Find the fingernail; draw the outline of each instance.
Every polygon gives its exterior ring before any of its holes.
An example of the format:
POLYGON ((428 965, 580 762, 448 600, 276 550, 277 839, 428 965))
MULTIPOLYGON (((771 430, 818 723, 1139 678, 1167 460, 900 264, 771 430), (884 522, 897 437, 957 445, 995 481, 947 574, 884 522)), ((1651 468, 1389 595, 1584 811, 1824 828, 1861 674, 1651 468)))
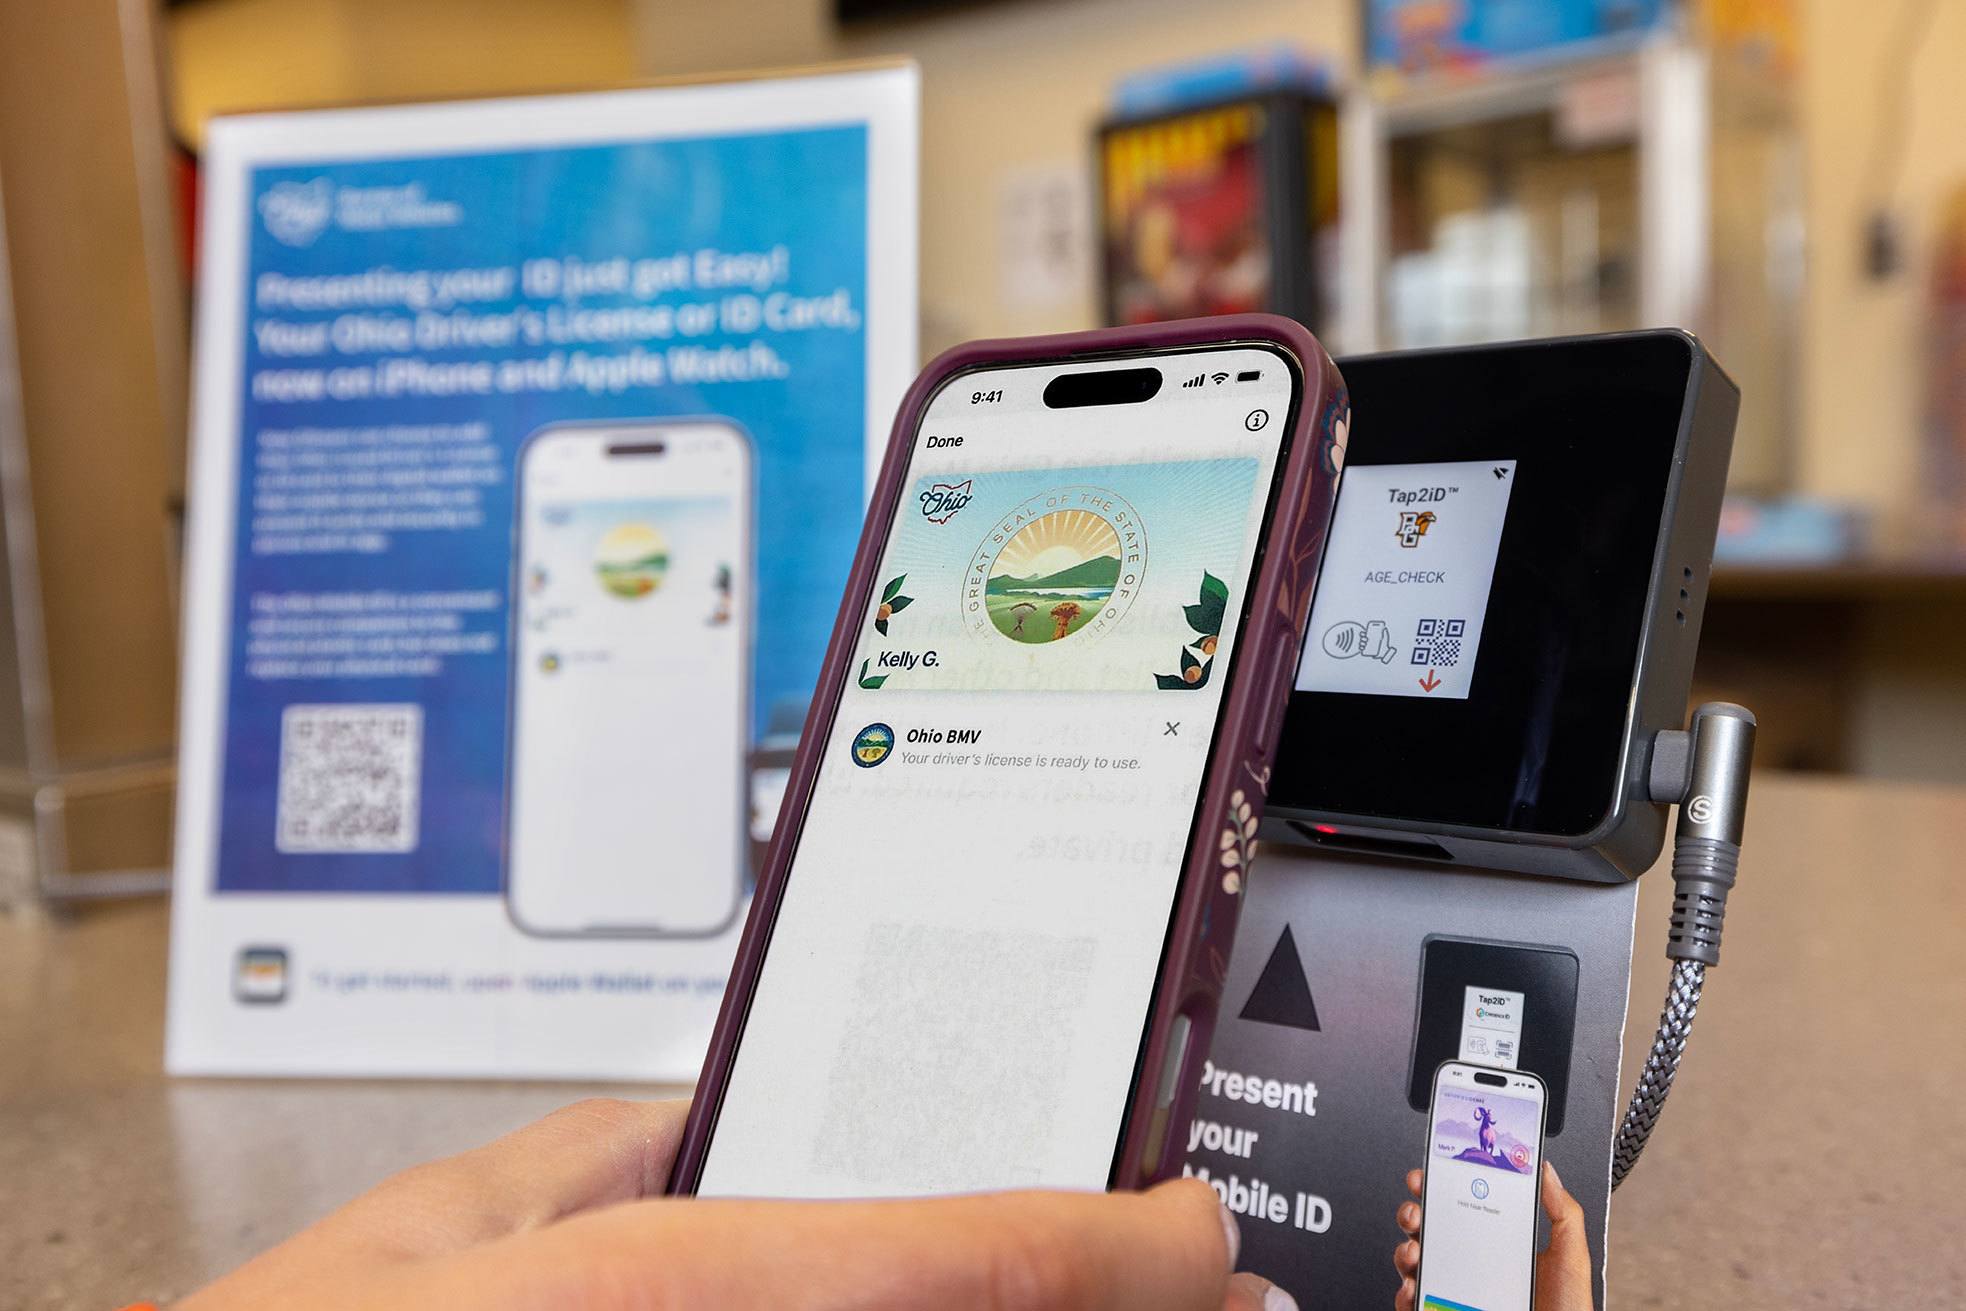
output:
POLYGON ((1544 1164, 1554 1182, 1560 1187, 1562 1187, 1562 1180, 1552 1161, 1545 1160, 1544 1164))
POLYGON ((1228 1267, 1232 1273, 1235 1269, 1239 1256, 1241 1236, 1238 1224, 1233 1215, 1224 1205, 1219 1208, 1226 1236, 1228 1255, 1228 1267))
POLYGON ((1264 1294, 1263 1305, 1264 1311, 1298 1311, 1298 1305, 1293 1297, 1281 1287, 1273 1284, 1264 1294))

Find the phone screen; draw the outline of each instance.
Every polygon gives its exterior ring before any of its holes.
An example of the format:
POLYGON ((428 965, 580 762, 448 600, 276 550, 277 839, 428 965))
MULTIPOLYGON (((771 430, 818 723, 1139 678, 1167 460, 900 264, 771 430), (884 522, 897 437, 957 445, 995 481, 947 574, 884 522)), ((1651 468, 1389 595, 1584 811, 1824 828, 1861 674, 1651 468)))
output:
POLYGON ((1431 1131, 1425 1177, 1417 1307, 1422 1311, 1529 1311, 1532 1293, 1545 1095, 1540 1079, 1517 1072, 1479 1071, 1471 1065, 1449 1062, 1437 1071, 1430 1113, 1431 1131))
POLYGON ((748 729, 751 480, 746 438, 727 423, 549 429, 528 442, 521 461, 513 658, 507 896, 514 922, 534 933, 711 933, 733 919, 746 860, 744 752, 748 729))
POLYGON ((1253 346, 1151 355, 1104 366, 1159 368, 1163 385, 1141 403, 1051 409, 1042 398, 1051 379, 1100 367, 1086 362, 967 372, 947 384, 926 409, 856 640, 850 677, 828 723, 815 787, 790 839, 797 843, 696 1187, 699 1194, 799 1196, 899 1195, 1014 1186, 1106 1187, 1111 1174, 1280 453, 1299 389, 1293 364, 1274 349, 1253 346))

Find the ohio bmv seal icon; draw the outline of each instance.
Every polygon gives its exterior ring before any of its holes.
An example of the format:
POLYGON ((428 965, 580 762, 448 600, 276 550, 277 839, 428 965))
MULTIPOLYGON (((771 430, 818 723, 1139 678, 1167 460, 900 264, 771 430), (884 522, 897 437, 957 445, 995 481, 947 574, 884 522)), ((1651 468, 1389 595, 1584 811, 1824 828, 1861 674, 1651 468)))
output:
POLYGON ((860 730, 853 740, 851 752, 855 764, 864 768, 872 768, 886 760, 891 753, 895 742, 894 732, 891 727, 883 723, 873 723, 860 730))
POLYGON ((1000 519, 978 549, 971 567, 969 617, 973 631, 983 631, 986 622, 1003 636, 1023 644, 1052 644, 1087 630, 1102 631, 1118 621, 1135 597, 1145 563, 1145 536, 1138 513, 1124 499, 1103 488, 1084 486, 1058 489, 1030 499, 1000 519))

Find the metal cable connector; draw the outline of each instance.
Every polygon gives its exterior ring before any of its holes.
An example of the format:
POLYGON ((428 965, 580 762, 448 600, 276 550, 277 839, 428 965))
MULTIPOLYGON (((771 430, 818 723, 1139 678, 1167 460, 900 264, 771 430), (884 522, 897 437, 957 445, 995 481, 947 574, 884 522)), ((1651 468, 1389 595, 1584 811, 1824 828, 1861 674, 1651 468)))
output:
POLYGON ((1679 806, 1672 870, 1676 890, 1666 952, 1675 963, 1658 1030, 1614 1144, 1611 1183, 1614 1190, 1623 1182, 1640 1156, 1665 1104, 1690 1034, 1708 966, 1717 965, 1727 900, 1737 876, 1756 722, 1751 712, 1732 703, 1709 703, 1696 709, 1689 732, 1661 734, 1655 745, 1650 780, 1652 801, 1679 806))

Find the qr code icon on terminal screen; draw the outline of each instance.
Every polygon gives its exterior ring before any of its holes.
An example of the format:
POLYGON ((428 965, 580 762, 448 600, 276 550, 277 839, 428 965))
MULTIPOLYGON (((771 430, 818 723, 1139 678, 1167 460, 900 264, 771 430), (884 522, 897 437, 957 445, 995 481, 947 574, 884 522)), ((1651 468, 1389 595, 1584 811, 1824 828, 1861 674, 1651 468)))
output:
POLYGON ((1416 665, 1425 664, 1442 668, 1451 667, 1458 663, 1466 627, 1464 619, 1443 619, 1425 618, 1418 622, 1410 662, 1416 665))
POLYGON ((417 847, 421 784, 422 709, 416 704, 290 705, 282 713, 275 847, 286 853, 401 853, 417 847))

